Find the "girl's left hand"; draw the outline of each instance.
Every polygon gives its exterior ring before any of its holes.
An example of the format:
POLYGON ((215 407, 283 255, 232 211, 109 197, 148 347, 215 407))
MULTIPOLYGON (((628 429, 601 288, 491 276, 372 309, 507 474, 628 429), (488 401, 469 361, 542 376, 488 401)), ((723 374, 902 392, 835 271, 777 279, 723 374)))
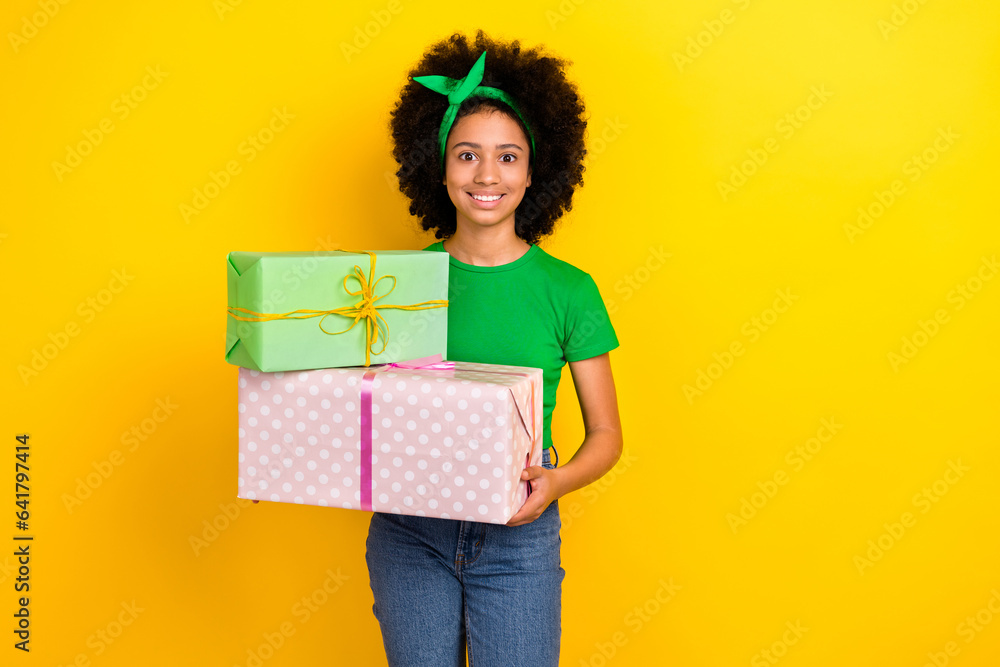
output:
POLYGON ((527 481, 531 486, 531 492, 524 504, 511 518, 506 525, 515 526, 529 523, 535 520, 543 513, 550 503, 563 495, 560 484, 560 478, 561 474, 558 468, 549 469, 539 465, 528 467, 521 472, 521 481, 527 481))

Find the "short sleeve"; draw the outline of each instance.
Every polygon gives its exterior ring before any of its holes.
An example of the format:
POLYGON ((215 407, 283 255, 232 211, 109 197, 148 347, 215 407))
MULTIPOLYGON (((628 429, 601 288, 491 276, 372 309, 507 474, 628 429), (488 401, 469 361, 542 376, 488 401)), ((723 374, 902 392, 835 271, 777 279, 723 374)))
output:
POLYGON ((566 335, 564 349, 565 361, 572 362, 599 356, 618 347, 619 343, 606 307, 595 282, 589 274, 584 274, 583 279, 579 281, 574 292, 569 300, 569 310, 566 315, 566 335))

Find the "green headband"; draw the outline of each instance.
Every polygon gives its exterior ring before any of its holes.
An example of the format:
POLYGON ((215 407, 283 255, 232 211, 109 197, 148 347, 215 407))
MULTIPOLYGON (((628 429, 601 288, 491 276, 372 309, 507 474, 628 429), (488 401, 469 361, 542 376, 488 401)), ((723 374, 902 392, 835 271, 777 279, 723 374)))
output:
POLYGON ((472 96, 486 97, 502 101, 512 109, 527 129, 531 147, 530 160, 532 164, 535 153, 535 145, 531 130, 513 99, 503 91, 498 88, 478 86, 484 75, 486 51, 485 50, 463 79, 453 79, 445 76, 433 75, 413 77, 414 81, 434 91, 447 96, 449 104, 442 121, 439 132, 441 164, 443 171, 447 139, 462 102, 472 96))

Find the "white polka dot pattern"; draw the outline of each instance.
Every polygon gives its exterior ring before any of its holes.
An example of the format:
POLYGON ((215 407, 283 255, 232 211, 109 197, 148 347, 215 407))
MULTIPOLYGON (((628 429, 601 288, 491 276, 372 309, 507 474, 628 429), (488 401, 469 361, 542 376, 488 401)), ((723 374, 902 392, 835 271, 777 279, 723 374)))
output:
MULTIPOLYGON (((397 369, 376 372, 372 385, 371 510, 505 524, 527 499, 527 484, 520 481, 520 472, 528 465, 542 464, 542 370, 532 368, 456 362, 454 371, 397 369)), ((239 497, 294 503, 361 509, 361 382, 368 369, 354 367, 283 373, 258 372, 239 368, 239 497), (279 418, 267 406, 281 406, 279 418)))

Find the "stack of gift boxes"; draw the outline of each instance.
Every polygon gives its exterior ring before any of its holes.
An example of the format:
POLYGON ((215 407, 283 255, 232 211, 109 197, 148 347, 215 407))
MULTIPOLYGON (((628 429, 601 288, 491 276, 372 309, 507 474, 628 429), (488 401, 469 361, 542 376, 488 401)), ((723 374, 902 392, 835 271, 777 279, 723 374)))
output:
POLYGON ((542 463, 542 370, 533 368, 446 361, 449 254, 429 251, 232 252, 228 256, 227 361, 238 366, 238 498, 326 506, 505 524, 524 502, 531 489, 520 477, 523 468, 542 463))

